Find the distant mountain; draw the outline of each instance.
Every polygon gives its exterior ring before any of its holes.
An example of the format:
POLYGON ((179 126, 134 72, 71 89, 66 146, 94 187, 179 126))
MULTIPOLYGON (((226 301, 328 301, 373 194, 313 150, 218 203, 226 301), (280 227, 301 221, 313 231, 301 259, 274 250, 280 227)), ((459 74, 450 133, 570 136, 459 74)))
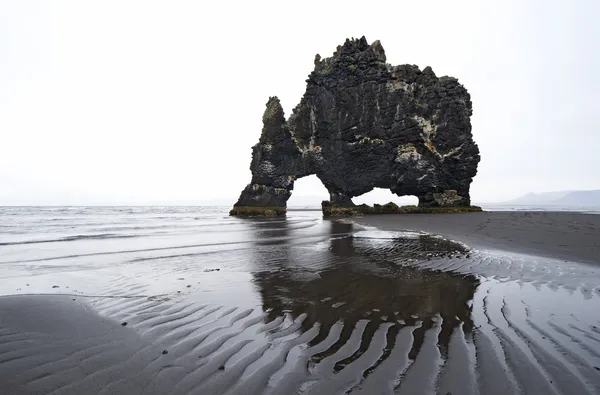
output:
POLYGON ((565 196, 573 191, 560 191, 558 192, 536 193, 529 193, 513 200, 508 201, 507 203, 520 205, 541 204, 552 204, 552 202, 565 196))
POLYGON ((585 191, 562 191, 542 193, 529 193, 516 199, 506 202, 507 204, 520 205, 600 205, 600 190, 589 190, 585 191))
POLYGON ((588 191, 573 191, 562 197, 556 200, 555 200, 553 204, 564 205, 600 205, 600 190, 590 190, 588 191))

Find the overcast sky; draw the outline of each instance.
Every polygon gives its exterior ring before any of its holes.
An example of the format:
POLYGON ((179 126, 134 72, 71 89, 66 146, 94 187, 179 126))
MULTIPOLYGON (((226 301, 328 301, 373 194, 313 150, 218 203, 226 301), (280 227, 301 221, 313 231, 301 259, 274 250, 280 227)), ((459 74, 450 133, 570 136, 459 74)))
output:
MULTIPOLYGON (((473 134, 483 156, 471 190, 473 202, 503 201, 528 192, 600 188, 600 4, 597 0, 489 1, 308 1, 98 1, 0 0, 0 204, 97 204, 234 202, 250 177, 250 147, 259 139, 263 109, 269 95, 279 95, 287 115, 300 99, 316 53, 327 57, 348 37, 366 36, 369 41, 381 40, 389 63, 432 66, 437 75, 454 75, 469 90, 473 103, 473 134)), ((324 188, 314 179, 297 181, 295 194, 327 197, 324 188)), ((375 199, 388 196, 382 193, 369 196, 375 199)))

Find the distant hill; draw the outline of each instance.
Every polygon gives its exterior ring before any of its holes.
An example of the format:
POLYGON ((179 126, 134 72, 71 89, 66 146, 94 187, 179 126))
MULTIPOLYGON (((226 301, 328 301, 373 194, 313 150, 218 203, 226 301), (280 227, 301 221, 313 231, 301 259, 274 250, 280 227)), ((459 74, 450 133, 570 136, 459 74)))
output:
POLYGON ((542 193, 529 193, 516 199, 506 202, 507 204, 520 205, 600 205, 600 190, 589 190, 585 191, 562 191, 542 193))
POLYGON ((591 190, 589 191, 573 191, 562 197, 556 200, 555 200, 553 204, 564 205, 600 205, 600 190, 591 190))

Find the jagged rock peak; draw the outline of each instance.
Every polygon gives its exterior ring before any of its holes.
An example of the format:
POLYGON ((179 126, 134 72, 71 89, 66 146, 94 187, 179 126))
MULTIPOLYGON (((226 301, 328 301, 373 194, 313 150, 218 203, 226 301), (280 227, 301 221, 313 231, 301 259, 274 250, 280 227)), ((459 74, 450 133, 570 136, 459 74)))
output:
POLYGON ((315 64, 319 66, 324 66, 336 64, 341 65, 345 63, 357 63, 361 62, 365 63, 374 62, 381 62, 385 64, 386 60, 385 51, 379 40, 374 41, 370 46, 364 36, 359 39, 347 39, 343 45, 338 46, 332 57, 321 60, 321 56, 317 53, 315 60, 315 64))

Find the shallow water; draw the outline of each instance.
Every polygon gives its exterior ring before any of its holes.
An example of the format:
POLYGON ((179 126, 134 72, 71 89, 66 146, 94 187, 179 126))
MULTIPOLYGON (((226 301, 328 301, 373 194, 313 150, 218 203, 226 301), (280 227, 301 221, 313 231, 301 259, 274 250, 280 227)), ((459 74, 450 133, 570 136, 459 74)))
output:
MULTIPOLYGON (((39 294, 66 294, 103 316, 127 324, 156 348, 168 350, 168 362, 151 362, 143 369, 160 378, 166 388, 153 387, 156 393, 249 394, 422 393, 461 394, 474 393, 600 393, 600 276, 598 267, 500 251, 475 251, 462 244, 431 235, 362 228, 349 222, 323 220, 318 212, 291 212, 286 219, 233 219, 220 209, 185 207, 76 208, 0 208, 0 295, 39 294)), ((49 383, 80 362, 76 357, 66 357, 57 365, 36 366, 43 380, 22 374, 19 379, 32 391, 54 388, 83 392, 104 379, 106 388, 117 391, 131 379, 132 372, 114 366, 53 387, 49 383)), ((0 331, 0 377, 18 366, 3 353, 12 352, 0 331)), ((18 364, 19 372, 33 368, 18 364)))

